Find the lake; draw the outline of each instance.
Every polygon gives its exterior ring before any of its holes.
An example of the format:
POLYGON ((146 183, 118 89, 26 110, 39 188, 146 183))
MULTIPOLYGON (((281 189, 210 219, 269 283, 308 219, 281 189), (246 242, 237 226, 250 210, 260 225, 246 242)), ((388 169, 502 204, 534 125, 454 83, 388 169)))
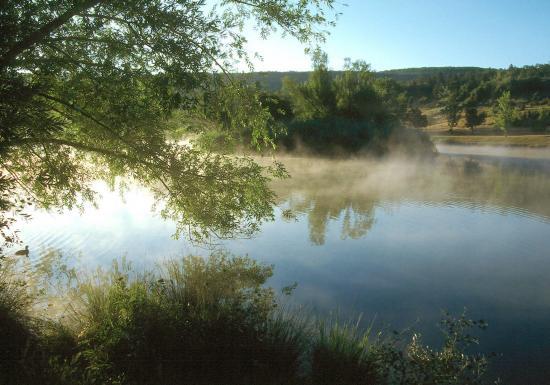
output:
MULTIPOLYGON (((365 159, 331 160, 314 158, 286 157, 282 159, 293 178, 272 184, 278 196, 274 222, 266 222, 255 238, 219 242, 210 248, 225 248, 236 254, 245 254, 275 267, 275 274, 269 283, 277 289, 298 282, 291 301, 304 305, 313 312, 325 315, 336 311, 340 317, 355 319, 362 313, 364 322, 390 330, 411 327, 423 333, 426 343, 438 343, 437 323, 444 308, 457 315, 466 307, 471 318, 488 320, 489 328, 480 335, 483 351, 500 353, 494 360, 494 369, 506 383, 545 383, 550 377, 550 187, 550 161, 549 157, 487 152, 470 155, 459 146, 431 161, 417 162, 404 159, 376 161, 365 159), (282 215, 288 209, 293 215, 282 215)), ((163 220, 151 210, 153 199, 144 189, 132 188, 123 198, 99 185, 104 192, 97 208, 89 207, 82 213, 76 210, 59 213, 34 212, 31 220, 21 224, 21 238, 30 247, 32 259, 51 247, 58 250, 84 266, 109 265, 112 260, 124 255, 139 268, 151 267, 160 260, 192 253, 209 254, 209 248, 171 239, 175 225, 163 220)))

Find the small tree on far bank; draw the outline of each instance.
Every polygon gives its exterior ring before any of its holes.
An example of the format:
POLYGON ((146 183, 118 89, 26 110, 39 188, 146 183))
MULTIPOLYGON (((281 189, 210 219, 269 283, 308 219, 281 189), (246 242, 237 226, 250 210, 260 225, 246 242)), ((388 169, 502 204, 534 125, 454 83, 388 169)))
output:
POLYGON ((445 114, 449 128, 449 132, 453 132, 453 130, 457 125, 460 119, 462 107, 458 99, 458 96, 456 91, 445 89, 442 99, 443 105, 441 112, 445 114))
POLYGON ((478 112, 477 108, 473 107, 467 107, 465 110, 465 114, 466 126, 470 128, 473 135, 475 127, 480 125, 484 123, 486 118, 486 116, 485 112, 478 112))
POLYGON ((505 91, 496 101, 495 111, 495 115, 497 125, 503 132, 507 136, 509 130, 516 115, 516 112, 512 104, 511 99, 510 91, 505 91))
POLYGON ((421 110, 417 107, 410 107, 406 113, 405 119, 414 127, 417 128, 422 128, 427 126, 428 124, 427 116, 424 114, 422 114, 421 110))

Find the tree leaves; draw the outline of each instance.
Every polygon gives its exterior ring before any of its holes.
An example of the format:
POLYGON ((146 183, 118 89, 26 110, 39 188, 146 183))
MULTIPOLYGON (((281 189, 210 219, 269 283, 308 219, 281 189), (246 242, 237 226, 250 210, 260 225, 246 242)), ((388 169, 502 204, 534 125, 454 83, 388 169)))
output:
POLYGON ((154 190, 159 198, 165 201, 164 214, 178 222, 178 235, 187 228, 191 237, 251 235, 263 220, 270 218, 273 195, 267 186, 271 169, 264 169, 248 159, 209 154, 203 149, 178 146, 168 138, 169 118, 175 108, 194 111, 204 103, 203 97, 214 87, 222 87, 217 99, 209 99, 218 106, 214 111, 225 116, 230 137, 244 130, 250 132, 253 146, 272 146, 271 116, 255 92, 241 83, 219 80, 212 72, 228 73, 236 59, 246 58, 245 41, 241 28, 247 19, 254 19, 264 36, 278 28, 302 41, 322 38, 325 33, 316 28, 331 25, 332 0, 318 0, 289 2, 278 0, 221 1, 216 7, 208 7, 203 0, 160 0, 113 2, 94 0, 72 2, 24 0, 3 2, 0 8, 1 33, 0 44, 0 163, 11 183, 18 186, 18 195, 31 197, 35 204, 46 207, 70 207, 95 198, 91 183, 97 179, 114 180, 118 177, 130 179, 154 190))

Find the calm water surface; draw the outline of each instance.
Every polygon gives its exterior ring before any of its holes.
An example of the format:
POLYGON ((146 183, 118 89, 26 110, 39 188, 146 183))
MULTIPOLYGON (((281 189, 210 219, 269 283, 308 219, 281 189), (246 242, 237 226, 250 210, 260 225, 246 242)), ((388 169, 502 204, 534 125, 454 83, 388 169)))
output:
MULTIPOLYGON (((488 320, 490 328, 481 335, 483 351, 501 353, 494 365, 506 383, 548 383, 550 376, 550 160, 542 158, 517 158, 488 155, 462 156, 456 152, 431 162, 419 163, 403 160, 375 162, 362 159, 341 161, 301 158, 284 158, 285 163, 293 178, 272 184, 279 197, 275 221, 264 224, 261 233, 252 239, 228 241, 216 246, 275 265, 275 275, 269 283, 278 288, 298 281, 293 300, 321 314, 336 310, 341 316, 356 317, 360 314, 369 322, 375 317, 377 326, 399 329, 411 326, 425 335, 426 342, 437 343, 437 324, 442 308, 459 314, 465 306, 472 317, 488 320), (291 209, 296 218, 285 218, 281 212, 291 209)), ((34 212, 32 220, 22 225, 21 237, 29 245, 34 258, 50 247, 76 257, 85 266, 108 265, 115 258, 125 255, 139 267, 153 266, 156 261, 189 253, 206 254, 210 251, 170 237, 175 231, 174 223, 164 221, 151 211, 152 199, 146 191, 135 188, 121 198, 118 194, 105 191, 97 209, 59 213, 34 212)))

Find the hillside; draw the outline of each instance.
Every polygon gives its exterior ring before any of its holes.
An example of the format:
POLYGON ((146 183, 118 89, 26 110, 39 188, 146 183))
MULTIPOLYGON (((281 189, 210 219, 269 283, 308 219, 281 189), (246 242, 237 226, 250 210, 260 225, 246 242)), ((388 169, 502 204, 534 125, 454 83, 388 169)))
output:
MULTIPOLYGON (((387 77, 399 81, 408 81, 426 78, 436 76, 447 76, 471 74, 477 74, 492 71, 494 69, 477 67, 422 67, 418 68, 408 68, 379 71, 375 74, 380 77, 387 77)), ((288 77, 297 82, 302 82, 306 81, 311 71, 288 71, 284 72, 270 71, 268 72, 256 72, 239 75, 248 79, 252 82, 259 82, 264 89, 270 91, 276 91, 280 89, 282 85, 282 78, 288 77)), ((334 77, 343 71, 330 71, 334 77)))
POLYGON ((495 69, 478 67, 420 67, 418 68, 410 68, 387 70, 377 72, 377 75, 383 77, 388 77, 398 81, 408 81, 437 76, 452 76, 457 75, 478 74, 480 73, 493 71, 495 69))
MULTIPOLYGON (((548 146, 548 142, 539 140, 550 131, 550 64, 539 64, 530 66, 518 67, 511 66, 506 69, 496 69, 476 67, 434 67, 408 68, 374 72, 375 77, 391 79, 390 81, 377 82, 377 88, 385 90, 383 95, 394 95, 391 104, 396 107, 399 103, 396 98, 401 96, 401 101, 405 100, 410 114, 415 108, 420 115, 414 123, 411 116, 399 116, 403 123, 420 127, 431 136, 445 142, 457 142, 456 136, 461 136, 460 142, 479 142, 482 135, 484 143, 491 138, 504 134, 497 125, 496 110, 497 100, 508 90, 511 98, 512 119, 507 130, 510 135, 509 139, 494 139, 500 143, 505 142, 510 145, 523 145, 548 146), (474 129, 470 129, 466 120, 466 108, 477 111, 485 117, 474 129), (451 106, 459 112, 453 131, 449 130, 448 117, 444 112, 445 106, 451 106), (518 136, 528 136, 523 139, 518 136)), ((306 83, 312 71, 300 72, 261 72, 236 75, 245 77, 251 83, 257 82, 266 92, 276 92, 281 89, 284 77, 288 77, 296 83, 306 83)), ((343 71, 327 71, 332 81, 343 71)))

